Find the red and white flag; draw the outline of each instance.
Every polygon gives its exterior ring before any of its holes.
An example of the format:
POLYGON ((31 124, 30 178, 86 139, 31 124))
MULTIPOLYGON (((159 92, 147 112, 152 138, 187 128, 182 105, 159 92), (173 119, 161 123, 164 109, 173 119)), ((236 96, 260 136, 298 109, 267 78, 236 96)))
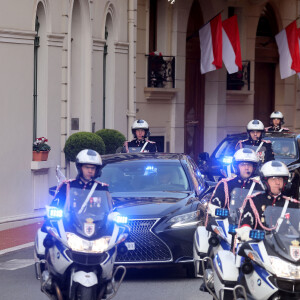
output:
POLYGON ((284 29, 278 33, 275 37, 278 48, 279 54, 279 63, 281 79, 284 79, 293 75, 300 71, 300 57, 298 37, 296 21, 294 21, 284 29))
POLYGON ((222 32, 223 44, 222 49, 223 53, 222 55, 224 64, 229 74, 231 74, 242 70, 242 66, 241 51, 239 33, 237 20, 237 16, 235 15, 227 19, 222 22, 222 32))
POLYGON ((222 27, 221 14, 219 14, 199 30, 200 45, 201 53, 201 73, 203 74, 208 72, 213 71, 222 67, 222 27))

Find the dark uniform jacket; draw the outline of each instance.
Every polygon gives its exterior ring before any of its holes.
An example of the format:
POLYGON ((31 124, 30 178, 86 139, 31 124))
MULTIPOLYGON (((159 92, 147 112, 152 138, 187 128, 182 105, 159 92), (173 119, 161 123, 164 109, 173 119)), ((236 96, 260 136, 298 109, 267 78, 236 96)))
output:
MULTIPOLYGON (((226 198, 225 189, 225 185, 229 186, 228 187, 228 196, 230 201, 230 195, 234 188, 237 188, 250 189, 254 179, 250 178, 244 180, 239 176, 234 177, 236 178, 228 179, 223 179, 219 184, 214 191, 211 202, 214 205, 224 208, 225 204, 225 196, 226 198)), ((262 187, 257 181, 254 189, 257 191, 262 191, 262 187)))
POLYGON ((157 147, 155 142, 147 140, 141 140, 133 139, 133 140, 129 142, 125 142, 125 151, 123 152, 132 152, 127 148, 138 148, 139 151, 132 151, 135 152, 140 152, 146 142, 147 144, 142 152, 157 152, 157 147))
MULTIPOLYGON (((264 213, 266 209, 267 206, 274 206, 283 207, 286 199, 281 195, 275 197, 272 195, 265 193, 260 193, 253 196, 252 199, 254 203, 258 213, 260 220, 265 227, 265 220, 264 213)), ((258 229, 262 229, 259 223, 257 221, 257 227, 255 228, 256 225, 254 212, 253 211, 250 205, 250 202, 248 201, 243 211, 242 210, 241 221, 241 226, 246 225, 248 225, 253 228, 258 229)), ((298 203, 290 202, 288 206, 288 207, 293 208, 299 208, 299 204, 298 203)))
POLYGON ((237 150, 243 148, 249 148, 253 147, 253 150, 260 146, 261 142, 263 142, 257 154, 262 164, 275 159, 274 157, 274 153, 272 148, 272 144, 270 141, 264 140, 253 141, 252 139, 247 139, 245 140, 241 140, 237 143, 236 148, 237 150))
MULTIPOLYGON (((58 191, 54 199, 51 204, 51 206, 56 206, 60 208, 64 208, 67 198, 67 191, 70 189, 76 189, 76 195, 68 195, 72 197, 74 197, 69 201, 72 202, 74 206, 76 202, 80 205, 84 202, 93 186, 95 182, 98 183, 96 187, 95 191, 107 191, 108 193, 108 185, 104 183, 95 180, 91 180, 85 184, 84 181, 80 179, 82 178, 77 178, 73 180, 64 181, 58 188, 58 191)), ((93 203, 93 205, 96 204, 97 203, 93 203)))
POLYGON ((273 126, 275 125, 265 128, 265 131, 268 132, 288 132, 289 130, 289 128, 285 128, 280 126, 273 126))

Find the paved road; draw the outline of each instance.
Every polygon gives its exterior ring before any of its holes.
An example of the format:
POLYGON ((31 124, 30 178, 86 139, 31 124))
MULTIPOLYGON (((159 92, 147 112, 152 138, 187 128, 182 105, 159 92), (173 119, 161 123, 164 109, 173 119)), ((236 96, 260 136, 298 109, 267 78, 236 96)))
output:
MULTIPOLYGON (((142 300, 159 300, 163 299, 194 300, 211 300, 212 297, 199 291, 201 280, 197 279, 186 279, 184 271, 170 269, 168 270, 129 270, 124 281, 119 290, 114 300, 142 300)), ((0 255, 0 300, 21 300, 25 299, 38 300, 42 300, 49 299, 44 295, 40 291, 39 281, 35 280, 33 265, 33 248, 27 248, 16 252, 7 254, 0 255)))

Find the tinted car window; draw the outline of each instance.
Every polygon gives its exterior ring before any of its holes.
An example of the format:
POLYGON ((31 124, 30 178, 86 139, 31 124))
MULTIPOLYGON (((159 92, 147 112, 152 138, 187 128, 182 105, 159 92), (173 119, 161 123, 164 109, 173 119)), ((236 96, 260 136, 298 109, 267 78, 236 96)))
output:
POLYGON ((294 138, 281 138, 271 137, 267 137, 266 140, 270 140, 272 143, 272 147, 275 157, 279 159, 280 161, 280 158, 297 158, 297 145, 294 138))
POLYGON ((217 151, 215 155, 215 158, 218 158, 226 156, 233 156, 236 150, 235 149, 235 148, 237 144, 238 140, 237 139, 235 140, 225 140, 222 144, 217 151))
POLYGON ((204 189, 205 191, 205 182, 199 169, 194 162, 195 161, 189 160, 189 162, 188 166, 190 170, 193 180, 195 187, 198 193, 201 193, 204 189))
POLYGON ((187 177, 182 166, 179 161, 177 162, 159 162, 155 161, 151 162, 147 161, 133 161, 129 162, 124 162, 112 163, 105 166, 102 170, 101 181, 108 183, 110 192, 128 192, 151 191, 189 191, 190 189, 187 177))

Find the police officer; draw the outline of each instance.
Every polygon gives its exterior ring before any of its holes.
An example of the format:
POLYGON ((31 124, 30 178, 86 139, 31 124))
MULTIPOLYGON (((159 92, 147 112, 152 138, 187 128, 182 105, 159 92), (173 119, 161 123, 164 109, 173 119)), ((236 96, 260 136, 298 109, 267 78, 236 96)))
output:
MULTIPOLYGON (((95 180, 101 173, 102 160, 100 156, 96 151, 89 149, 81 150, 76 157, 76 166, 78 173, 77 178, 65 181, 58 187, 55 197, 50 206, 57 206, 61 208, 65 208, 66 201, 72 201, 72 206, 81 205, 85 200, 91 190, 97 191, 102 190, 108 193, 108 199, 112 200, 108 192, 108 186, 108 185, 99 181, 95 180), (70 196, 69 193, 70 189, 76 190, 77 195, 74 195, 74 198, 70 200, 70 196)), ((99 204, 94 202, 89 205, 97 205, 99 204)), ((112 203, 110 200, 111 207, 112 209, 112 203)), ((95 196, 95 202, 97 199, 95 196)))
POLYGON ((150 135, 149 127, 148 123, 144 120, 135 120, 131 128, 134 138, 131 142, 125 141, 124 146, 124 148, 122 152, 157 152, 157 149, 156 144, 154 141, 150 141, 148 138, 150 135))
POLYGON ((225 179, 221 180, 216 187, 213 193, 211 204, 224 208, 226 207, 229 208, 229 200, 230 195, 234 188, 239 188, 250 189, 254 181, 255 185, 255 190, 262 190, 262 186, 260 185, 258 181, 251 177, 254 173, 258 163, 258 157, 253 149, 246 148, 242 148, 237 151, 234 155, 232 165, 233 163, 233 168, 236 174, 236 178, 225 179))
POLYGON ((289 130, 289 128, 285 128, 281 126, 284 124, 284 118, 283 114, 279 111, 275 111, 271 113, 270 118, 270 125, 272 126, 265 128, 266 133, 267 132, 288 132, 289 130))
POLYGON ((241 224, 241 228, 237 229, 238 236, 243 240, 249 240, 249 232, 252 228, 259 229, 263 229, 264 223, 265 222, 264 213, 267 206, 276 206, 283 207, 285 203, 286 199, 290 199, 289 202, 288 207, 295 208, 299 207, 298 201, 289 198, 282 195, 282 191, 283 192, 288 180, 289 174, 287 166, 283 163, 279 161, 271 161, 264 164, 261 169, 261 181, 265 184, 266 192, 257 194, 247 198, 242 208, 241 224), (256 209, 252 210, 253 205, 256 209))
POLYGON ((274 160, 274 155, 271 142, 263 139, 265 131, 264 126, 262 122, 258 120, 251 120, 247 125, 247 129, 248 139, 239 141, 236 146, 236 149, 243 148, 253 148, 256 152, 258 156, 261 163, 264 163, 269 161, 274 160))

